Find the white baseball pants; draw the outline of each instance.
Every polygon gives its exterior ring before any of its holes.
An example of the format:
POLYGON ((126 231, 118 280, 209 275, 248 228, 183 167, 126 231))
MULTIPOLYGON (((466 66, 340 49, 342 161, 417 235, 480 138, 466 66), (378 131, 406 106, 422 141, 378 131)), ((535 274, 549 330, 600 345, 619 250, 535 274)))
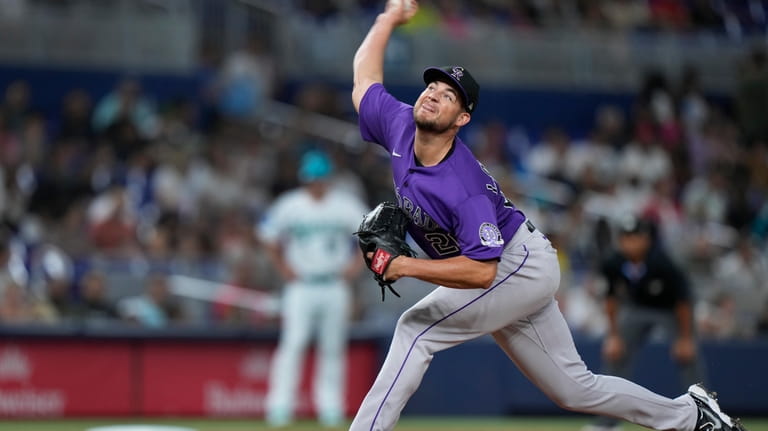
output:
POLYGON ((317 411, 321 418, 342 420, 344 412, 346 355, 349 312, 351 304, 351 294, 349 285, 341 280, 336 280, 327 285, 313 285, 295 281, 287 285, 283 297, 282 326, 279 344, 272 361, 268 395, 266 401, 267 418, 271 423, 282 424, 292 420, 298 397, 298 390, 305 353, 313 335, 317 335, 317 341, 315 377, 313 384, 313 400, 317 411))

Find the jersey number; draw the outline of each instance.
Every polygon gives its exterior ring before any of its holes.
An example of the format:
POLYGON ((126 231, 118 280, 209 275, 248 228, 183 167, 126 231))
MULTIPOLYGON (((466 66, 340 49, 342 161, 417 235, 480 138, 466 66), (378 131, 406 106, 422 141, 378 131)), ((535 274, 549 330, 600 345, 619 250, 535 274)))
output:
POLYGON ((438 232, 434 232, 425 234, 425 238, 429 241, 433 249, 441 256, 458 253, 460 251, 454 239, 449 234, 438 232))

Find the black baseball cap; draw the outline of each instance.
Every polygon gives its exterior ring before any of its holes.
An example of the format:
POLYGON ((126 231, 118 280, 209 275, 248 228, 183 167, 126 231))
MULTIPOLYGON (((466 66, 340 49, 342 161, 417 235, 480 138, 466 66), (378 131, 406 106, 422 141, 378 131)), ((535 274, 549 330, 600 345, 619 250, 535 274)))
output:
POLYGON ((426 84, 436 81, 446 82, 458 90, 463 99, 465 108, 469 114, 473 112, 478 102, 479 94, 479 86, 467 69, 461 66, 454 65, 452 66, 430 67, 426 69, 423 74, 423 79, 426 84))
POLYGON ((650 234, 652 230, 652 223, 647 219, 635 216, 628 216, 620 220, 618 228, 619 232, 623 235, 642 234, 650 234))

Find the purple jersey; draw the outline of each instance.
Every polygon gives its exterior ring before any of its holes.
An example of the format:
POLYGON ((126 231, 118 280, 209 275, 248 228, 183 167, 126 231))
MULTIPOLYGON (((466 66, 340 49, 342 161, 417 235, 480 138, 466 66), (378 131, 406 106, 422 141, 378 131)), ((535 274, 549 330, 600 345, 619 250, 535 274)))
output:
POLYGON ((396 194, 399 204, 410 216, 412 222, 409 227, 409 233, 424 251, 435 259, 464 255, 475 260, 498 259, 504 247, 525 220, 525 216, 506 199, 496 182, 466 146, 456 137, 453 148, 446 158, 436 166, 424 167, 416 162, 413 149, 416 127, 413 116, 413 107, 397 100, 386 91, 382 84, 374 84, 367 91, 360 104, 360 128, 363 139, 380 144, 390 153, 396 194))

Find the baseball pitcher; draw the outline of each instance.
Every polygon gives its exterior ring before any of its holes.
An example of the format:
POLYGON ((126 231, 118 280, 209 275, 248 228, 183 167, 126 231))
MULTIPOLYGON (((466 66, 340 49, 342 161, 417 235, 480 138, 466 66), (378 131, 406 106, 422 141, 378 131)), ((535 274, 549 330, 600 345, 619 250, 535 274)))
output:
POLYGON ((384 281, 394 281, 402 277, 414 277, 439 286, 405 312, 398 320, 385 362, 352 423, 351 431, 393 430, 405 404, 416 389, 435 353, 489 333, 519 369, 558 405, 570 410, 616 417, 657 430, 706 431, 743 430, 740 424, 722 412, 713 396, 699 385, 690 386, 689 392, 674 399, 666 398, 624 379, 593 374, 586 367, 575 348, 570 331, 553 296, 561 281, 556 251, 547 239, 505 196, 497 183, 456 134, 461 127, 469 123, 479 102, 479 86, 465 66, 429 67, 423 73, 425 88, 412 106, 394 99, 382 85, 384 51, 393 30, 410 19, 418 11, 416 1, 389 1, 358 48, 353 61, 354 83, 351 100, 359 114, 359 125, 363 139, 381 145, 389 152, 398 204, 409 218, 408 232, 432 259, 420 259, 387 251, 386 259, 371 259, 382 254, 375 250, 367 252, 373 270, 384 281))

